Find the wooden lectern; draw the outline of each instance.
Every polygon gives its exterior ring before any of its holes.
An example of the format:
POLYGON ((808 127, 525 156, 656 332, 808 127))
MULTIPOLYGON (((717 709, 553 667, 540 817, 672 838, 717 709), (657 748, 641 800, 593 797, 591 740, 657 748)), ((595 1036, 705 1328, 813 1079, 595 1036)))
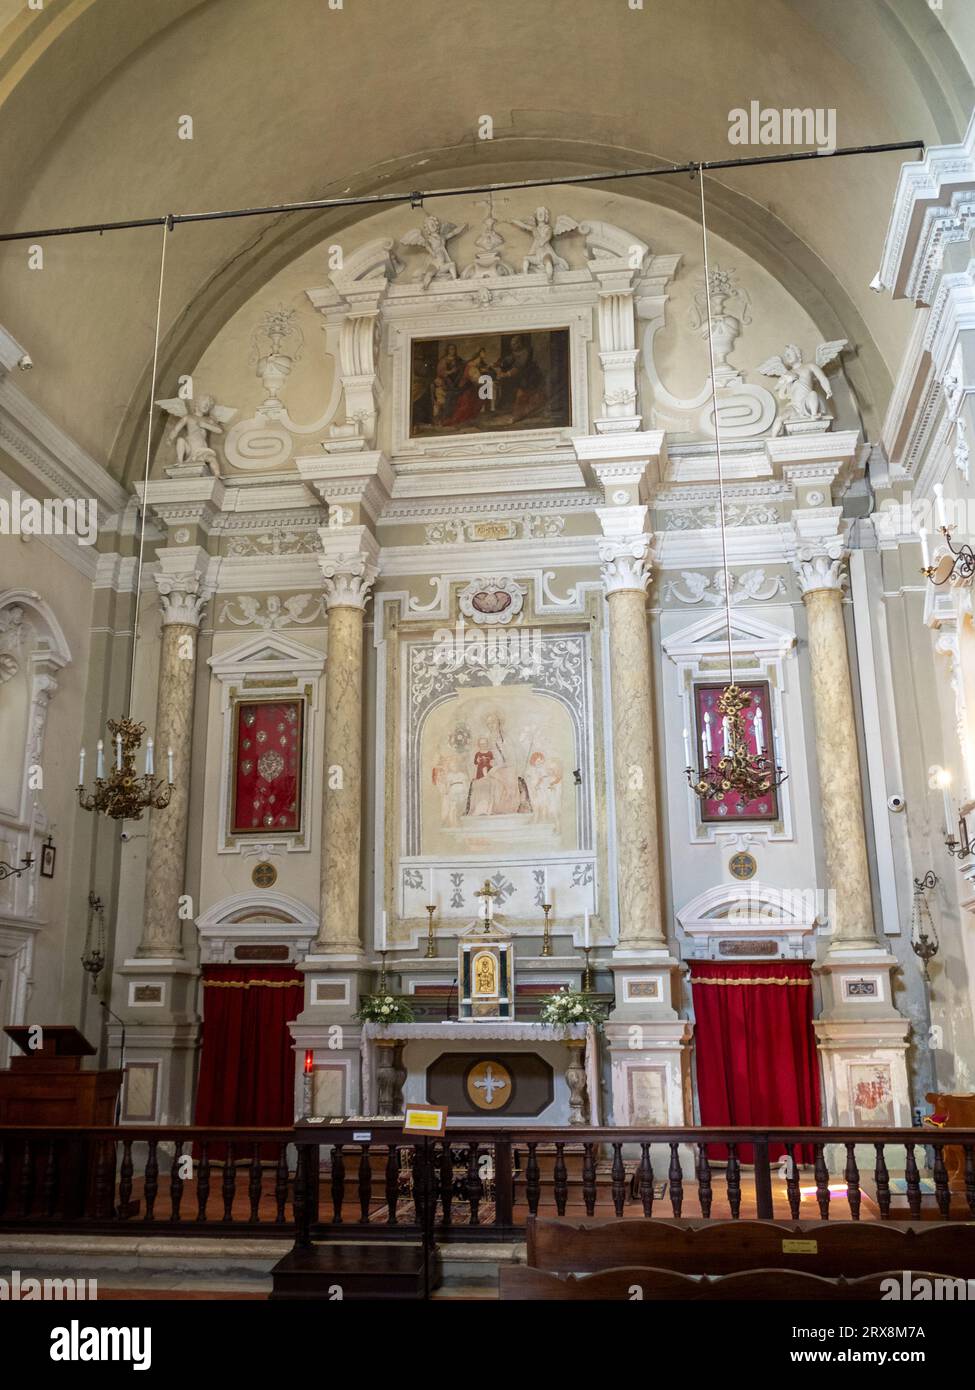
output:
POLYGON ((24 1126, 91 1126, 112 1125, 122 1074, 120 1070, 82 1071, 82 1058, 94 1055, 96 1050, 74 1026, 54 1025, 35 1029, 22 1025, 5 1027, 4 1031, 25 1054, 13 1057, 9 1070, 0 1070, 0 1124, 24 1126), (32 1047, 31 1042, 39 1035, 40 1046, 32 1047))

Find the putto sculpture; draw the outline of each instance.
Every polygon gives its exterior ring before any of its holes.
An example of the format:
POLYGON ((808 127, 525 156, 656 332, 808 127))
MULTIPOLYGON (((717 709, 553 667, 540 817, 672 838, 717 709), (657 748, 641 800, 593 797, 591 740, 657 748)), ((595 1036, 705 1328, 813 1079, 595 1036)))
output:
POLYGON ((831 417, 826 405, 833 393, 824 369, 838 358, 849 345, 848 340, 834 340, 819 344, 815 352, 815 361, 805 362, 800 348, 794 344, 788 344, 781 355, 770 358, 757 369, 762 375, 778 377, 777 396, 790 407, 783 417, 783 423, 787 426, 791 424, 827 427, 831 417))
POLYGON ((223 433, 223 428, 237 413, 236 409, 219 405, 212 395, 206 394, 197 399, 180 397, 158 400, 155 404, 175 418, 165 437, 165 442, 174 444, 177 462, 175 470, 166 470, 185 474, 196 473, 202 476, 208 471, 217 473, 217 457, 210 440, 211 435, 223 433))
POLYGON ((409 247, 423 247, 428 255, 428 263, 416 276, 425 291, 435 278, 458 279, 457 268, 448 250, 448 243, 467 230, 467 222, 461 226, 448 222, 443 222, 435 215, 427 215, 419 228, 414 228, 400 238, 400 244, 409 247))
POLYGON ((555 238, 579 229, 579 222, 565 215, 559 216, 553 226, 549 210, 542 205, 536 209, 533 217, 527 220, 511 219, 511 224, 528 232, 531 237, 531 245, 523 260, 522 271, 526 274, 536 271, 544 273, 548 279, 552 280, 555 270, 569 270, 569 263, 555 252, 553 243, 555 238))

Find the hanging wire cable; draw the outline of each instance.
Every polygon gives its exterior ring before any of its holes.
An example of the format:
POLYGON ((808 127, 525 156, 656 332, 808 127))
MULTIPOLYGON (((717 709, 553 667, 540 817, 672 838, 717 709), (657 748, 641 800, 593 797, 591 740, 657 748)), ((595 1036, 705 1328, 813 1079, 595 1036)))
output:
POLYGON ((151 464, 152 429, 153 409, 155 400, 161 326, 161 317, 165 277, 166 252, 169 235, 172 229, 172 219, 164 221, 160 255, 152 358, 147 409, 145 466, 144 470, 142 502, 140 512, 139 542, 134 605, 127 714, 131 718, 135 675, 135 658, 141 607, 146 525, 148 511, 147 498, 151 464))
POLYGON ((704 266, 705 298, 707 309, 707 331, 713 422, 715 434, 716 458, 719 505, 719 519, 723 566, 729 673, 729 684, 734 684, 730 575, 728 567, 724 486, 722 466, 721 449, 712 331, 711 292, 704 182, 704 164, 698 167, 704 266))

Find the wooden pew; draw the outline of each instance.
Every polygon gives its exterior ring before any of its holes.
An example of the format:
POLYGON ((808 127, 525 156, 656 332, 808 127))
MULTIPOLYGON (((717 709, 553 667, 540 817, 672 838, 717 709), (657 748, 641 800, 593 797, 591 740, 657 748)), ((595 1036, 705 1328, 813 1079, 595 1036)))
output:
MULTIPOLYGON (((500 1266, 499 1271, 499 1296, 501 1301, 807 1301, 878 1301, 884 1296, 886 1279, 901 1285, 901 1271, 883 1271, 853 1279, 839 1277, 832 1279, 809 1273, 773 1268, 751 1270, 734 1274, 696 1278, 670 1270, 636 1266, 608 1269, 588 1275, 560 1274, 524 1266, 500 1266)), ((933 1281, 942 1276, 929 1272, 911 1277, 933 1281)))
POLYGON ((861 1276, 892 1269, 927 1270, 958 1277, 975 1276, 975 1223, 821 1222, 617 1220, 534 1217, 527 1219, 527 1264, 533 1268, 559 1273, 587 1273, 623 1266, 642 1266, 694 1275, 721 1275, 761 1269, 789 1269, 829 1278, 861 1276))

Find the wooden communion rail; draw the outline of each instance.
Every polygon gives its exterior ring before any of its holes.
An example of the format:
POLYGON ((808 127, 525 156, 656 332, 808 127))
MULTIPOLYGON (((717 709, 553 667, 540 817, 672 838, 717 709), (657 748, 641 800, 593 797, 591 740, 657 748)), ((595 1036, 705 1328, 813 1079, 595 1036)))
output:
POLYGON ((516 1128, 455 1127, 441 1140, 404 1137, 400 1122, 361 1122, 357 1124, 297 1126, 285 1129, 178 1127, 0 1127, 0 1230, 292 1237, 298 1248, 339 1235, 345 1240, 416 1240, 425 1226, 437 1241, 523 1239, 529 1216, 611 1216, 641 1220, 938 1220, 975 1221, 975 1129, 903 1129, 516 1128), (931 1149, 930 1181, 921 1176, 931 1149))

